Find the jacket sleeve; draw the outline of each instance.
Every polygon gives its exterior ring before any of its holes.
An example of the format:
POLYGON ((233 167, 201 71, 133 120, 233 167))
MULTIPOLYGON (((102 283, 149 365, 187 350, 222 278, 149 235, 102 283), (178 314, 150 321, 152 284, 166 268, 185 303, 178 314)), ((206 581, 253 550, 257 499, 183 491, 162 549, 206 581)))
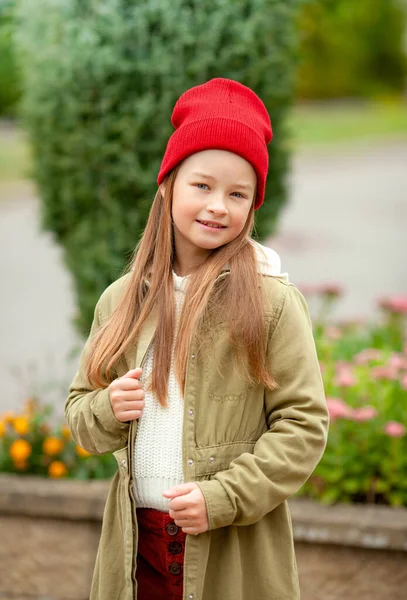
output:
POLYGON ((267 358, 270 369, 279 387, 274 391, 265 390, 265 410, 268 429, 258 440, 252 454, 244 453, 231 462, 228 469, 219 472, 209 481, 197 482, 204 495, 208 511, 209 529, 232 525, 248 525, 256 522, 298 490, 311 474, 322 456, 327 441, 328 415, 325 397, 307 305, 301 293, 290 283, 275 316, 276 325, 268 343, 267 358))
POLYGON ((89 452, 95 454, 101 454, 124 447, 127 442, 129 423, 121 423, 115 416, 111 407, 108 389, 94 389, 86 377, 85 368, 91 345, 92 338, 100 326, 99 302, 96 306, 94 318, 89 337, 80 356, 79 368, 70 387, 69 395, 65 404, 65 417, 75 442, 89 452))

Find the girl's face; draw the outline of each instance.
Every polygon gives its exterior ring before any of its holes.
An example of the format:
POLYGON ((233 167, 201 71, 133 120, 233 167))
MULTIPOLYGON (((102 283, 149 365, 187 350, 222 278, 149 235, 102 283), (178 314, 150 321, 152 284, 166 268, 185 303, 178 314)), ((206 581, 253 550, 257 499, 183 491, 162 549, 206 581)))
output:
POLYGON ((213 250, 234 240, 241 233, 249 215, 256 191, 257 178, 253 166, 239 155, 223 150, 205 150, 190 156, 181 164, 174 183, 172 207, 172 216, 174 224, 174 237, 177 256, 202 257, 202 261, 213 250))

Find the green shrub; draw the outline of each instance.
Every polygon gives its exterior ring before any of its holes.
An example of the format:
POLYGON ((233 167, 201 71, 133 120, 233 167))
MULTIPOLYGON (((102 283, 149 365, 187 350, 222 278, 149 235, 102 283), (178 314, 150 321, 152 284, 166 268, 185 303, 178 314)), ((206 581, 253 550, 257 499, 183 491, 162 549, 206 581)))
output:
POLYGON ((0 115, 13 116, 15 113, 15 109, 20 96, 20 87, 19 74, 16 62, 12 34, 14 0, 0 0, 0 98, 0 115))
POLYGON ((407 67, 404 44, 407 17, 405 0, 359 0, 355 2, 347 0, 308 0, 305 4, 300 16, 299 25, 301 36, 301 62, 298 75, 298 95, 302 98, 334 98, 352 96, 375 96, 401 93, 404 89, 407 67))
POLYGON ((35 176, 42 200, 43 222, 64 248, 66 261, 73 274, 79 305, 78 322, 82 331, 88 331, 96 299, 103 289, 119 275, 143 228, 156 188, 156 177, 168 138, 172 132, 170 117, 175 101, 188 88, 218 76, 236 79, 251 87, 262 97, 270 112, 274 131, 274 140, 270 149, 270 174, 266 201, 257 223, 259 237, 269 234, 286 199, 285 178, 288 160, 287 135, 284 122, 291 101, 295 73, 297 0, 246 0, 239 2, 220 0, 160 0, 141 2, 126 0, 102 0, 92 3, 83 1, 21 0, 18 13, 17 39, 24 75, 24 113, 33 148, 35 176))

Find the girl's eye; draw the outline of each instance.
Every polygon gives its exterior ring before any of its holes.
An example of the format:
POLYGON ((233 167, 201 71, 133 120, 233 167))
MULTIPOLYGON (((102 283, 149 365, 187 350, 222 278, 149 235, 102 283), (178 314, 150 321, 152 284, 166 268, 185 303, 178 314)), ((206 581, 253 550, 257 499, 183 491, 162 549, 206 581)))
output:
POLYGON ((238 195, 236 196, 240 198, 244 198, 246 197, 241 194, 242 193, 237 192, 233 192, 232 195, 238 195))
POLYGON ((200 189, 209 189, 207 184, 199 183, 195 185, 197 186, 195 187, 198 187, 200 189))

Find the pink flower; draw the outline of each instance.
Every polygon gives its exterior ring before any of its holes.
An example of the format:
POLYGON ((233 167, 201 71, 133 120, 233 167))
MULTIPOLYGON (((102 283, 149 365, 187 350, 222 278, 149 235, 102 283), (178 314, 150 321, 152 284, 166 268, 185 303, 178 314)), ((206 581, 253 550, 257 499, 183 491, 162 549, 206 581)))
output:
POLYGON ((402 388, 406 389, 407 391, 407 374, 403 376, 401 380, 401 384, 402 388))
POLYGON ((319 286, 311 284, 297 284, 298 289, 299 289, 304 296, 308 296, 317 295, 319 292, 319 286))
POLYGON ((394 296, 392 297, 384 298, 379 301, 379 306, 385 310, 395 314, 407 314, 407 296, 394 296))
POLYGON ((398 380, 398 375, 397 371, 394 367, 387 365, 383 366, 378 366, 373 368, 371 372, 373 379, 380 380, 398 380))
POLYGON ((343 294, 343 288, 339 284, 331 283, 325 283, 323 284, 299 284, 298 287, 302 293, 306 296, 311 296, 315 295, 319 296, 338 297, 343 294))
POLYGON ((337 340, 341 338, 342 336, 342 332, 338 327, 332 326, 328 326, 330 327, 326 327, 325 332, 326 337, 329 339, 333 340, 337 340))
POLYGON ((365 325, 365 319, 354 317, 352 318, 340 319, 342 320, 338 321, 338 325, 343 329, 350 331, 360 328, 360 327, 365 325))
POLYGON ((352 365, 344 361, 337 361, 335 367, 336 365, 336 375, 334 380, 334 384, 340 387, 350 387, 354 386, 357 382, 352 370, 352 365))
POLYGON ((340 370, 335 377, 334 382, 335 385, 339 387, 351 387, 355 385, 356 383, 356 379, 352 372, 350 370, 344 369, 345 370, 340 370))
POLYGON ((341 360, 337 360, 335 364, 336 369, 337 371, 342 370, 352 370, 352 366, 353 366, 351 362, 341 360))
POLYGON ((400 353, 393 353, 390 357, 388 361, 388 365, 393 368, 398 370, 399 369, 407 369, 407 358, 400 353))
POLYGON ((332 421, 336 420, 338 418, 352 418, 352 408, 343 401, 342 399, 336 398, 327 397, 326 400, 329 413, 330 417, 332 421))
POLYGON ((325 363, 324 363, 321 361, 319 361, 319 364, 321 373, 324 373, 326 371, 326 367, 325 363))
POLYGON ((353 419, 360 422, 369 421, 373 419, 378 415, 378 411, 372 406, 365 406, 363 407, 354 409, 353 412, 353 419))
POLYGON ((405 435, 406 431, 406 427, 401 423, 394 421, 391 421, 387 422, 384 429, 386 434, 391 437, 397 438, 402 437, 405 435))
POLYGON ((382 351, 378 349, 374 348, 366 348, 354 356, 354 361, 356 364, 363 365, 368 363, 371 361, 376 361, 382 359, 382 351))

